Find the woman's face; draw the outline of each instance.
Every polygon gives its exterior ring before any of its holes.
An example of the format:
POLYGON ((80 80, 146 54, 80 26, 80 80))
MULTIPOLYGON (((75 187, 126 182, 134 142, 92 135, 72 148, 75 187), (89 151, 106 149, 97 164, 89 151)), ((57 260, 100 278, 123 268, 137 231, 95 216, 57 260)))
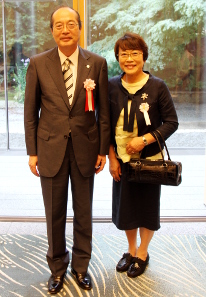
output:
POLYGON ((122 50, 120 47, 119 49, 119 63, 120 67, 124 73, 125 72, 128 75, 133 76, 137 76, 141 73, 143 72, 144 61, 143 58, 143 52, 140 50, 122 50))

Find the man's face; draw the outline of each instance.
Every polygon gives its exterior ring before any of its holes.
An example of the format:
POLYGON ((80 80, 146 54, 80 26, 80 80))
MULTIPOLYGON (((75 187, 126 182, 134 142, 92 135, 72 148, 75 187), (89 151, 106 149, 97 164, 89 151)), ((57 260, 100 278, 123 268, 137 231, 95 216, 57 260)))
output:
POLYGON ((79 25, 77 19, 77 13, 69 8, 65 7, 57 10, 53 15, 53 29, 51 29, 53 37, 55 41, 62 53, 63 53, 67 56, 69 56, 76 50, 80 36, 81 30, 79 29, 79 25))

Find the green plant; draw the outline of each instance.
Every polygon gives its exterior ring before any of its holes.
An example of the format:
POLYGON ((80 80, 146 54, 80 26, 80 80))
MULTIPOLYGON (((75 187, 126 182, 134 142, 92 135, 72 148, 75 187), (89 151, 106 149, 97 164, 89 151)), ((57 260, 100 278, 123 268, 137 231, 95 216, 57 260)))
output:
POLYGON ((25 98, 26 77, 26 74, 29 63, 29 59, 24 60, 23 58, 22 61, 21 59, 22 64, 21 66, 17 64, 16 65, 16 73, 14 73, 14 75, 13 79, 15 83, 15 94, 14 99, 21 103, 23 103, 25 98))
POLYGON ((1 85, 4 79, 3 75, 1 73, 0 75, 0 85, 1 85))

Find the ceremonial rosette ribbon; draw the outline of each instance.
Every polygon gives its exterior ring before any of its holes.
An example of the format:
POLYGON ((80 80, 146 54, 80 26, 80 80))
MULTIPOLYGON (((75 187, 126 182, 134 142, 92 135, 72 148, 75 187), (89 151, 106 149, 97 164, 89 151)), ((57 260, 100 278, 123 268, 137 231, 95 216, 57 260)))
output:
POLYGON ((93 90, 94 90, 96 85, 94 81, 95 80, 87 79, 86 80, 84 83, 84 87, 86 90, 86 98, 85 107, 85 111, 94 111, 94 103, 93 90))
POLYGON ((149 104, 147 103, 141 103, 141 105, 139 107, 140 111, 144 114, 144 118, 145 118, 146 125, 151 125, 151 123, 148 112, 149 108, 149 104))

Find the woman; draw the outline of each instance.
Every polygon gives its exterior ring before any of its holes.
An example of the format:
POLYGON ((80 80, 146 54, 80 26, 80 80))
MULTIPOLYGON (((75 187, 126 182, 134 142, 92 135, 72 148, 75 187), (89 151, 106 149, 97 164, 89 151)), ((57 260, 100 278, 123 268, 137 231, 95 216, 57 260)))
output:
POLYGON ((109 93, 112 133, 109 157, 110 165, 110 172, 113 178, 113 192, 112 219, 117 228, 121 230, 125 230, 128 242, 128 251, 123 254, 116 267, 117 272, 127 271, 128 277, 137 277, 143 273, 149 261, 148 247, 155 231, 160 228, 160 200, 161 186, 157 185, 136 183, 127 181, 127 168, 130 158, 138 158, 141 153, 141 158, 160 159, 161 155, 158 144, 151 133, 158 129, 166 140, 178 127, 178 120, 174 105, 169 91, 164 82, 160 79, 143 70, 144 64, 148 57, 148 47, 142 37, 134 33, 127 33, 117 41, 114 48, 115 56, 119 64, 122 71, 121 75, 111 78, 109 82, 109 93), (138 228, 140 235, 140 243, 137 247, 137 236, 138 228))

